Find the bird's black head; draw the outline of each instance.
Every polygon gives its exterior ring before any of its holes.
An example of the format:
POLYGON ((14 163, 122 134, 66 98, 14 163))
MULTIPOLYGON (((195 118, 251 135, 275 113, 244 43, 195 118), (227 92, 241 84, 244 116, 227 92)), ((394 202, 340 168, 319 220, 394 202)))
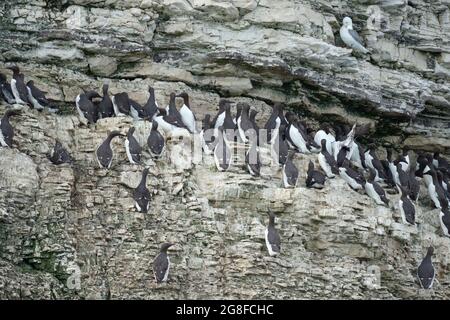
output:
POLYGON ((167 252, 168 248, 169 248, 174 245, 176 244, 173 243, 163 243, 161 246, 161 247, 160 251, 163 252, 167 252))
POLYGON ((180 93, 177 97, 183 98, 184 102, 184 105, 185 103, 188 107, 189 105, 189 97, 187 93, 185 92, 181 92, 183 93, 180 93))
POLYGON ((108 138, 112 138, 118 136, 125 136, 119 131, 115 130, 115 131, 110 132, 108 136, 108 138))
POLYGON ((230 100, 224 99, 220 99, 219 104, 219 108, 220 110, 224 110, 226 106, 231 104, 232 102, 230 100))
POLYGON ((6 68, 12 70, 14 74, 16 74, 20 73, 20 70, 18 66, 17 65, 13 65, 6 68))
POLYGON ((101 97, 98 92, 97 92, 93 90, 89 90, 91 91, 86 91, 85 94, 88 99, 91 100, 95 98, 101 98, 101 97))
POLYGON ((273 110, 277 112, 279 113, 277 114, 282 114, 284 105, 282 103, 276 102, 273 107, 273 110))
POLYGON ((434 253, 434 247, 432 246, 430 246, 427 251, 427 255, 430 256, 432 256, 434 253))
POLYGON ((109 84, 105 83, 104 83, 102 87, 102 90, 105 95, 107 93, 109 88, 109 84))
POLYGON ((8 82, 7 81, 7 79, 5 75, 1 73, 0 74, 0 84, 8 82))
POLYGON ((326 139, 322 139, 321 142, 321 146, 324 151, 326 148, 326 144, 327 140, 326 139))
POLYGON ((250 109, 250 105, 247 103, 243 102, 239 102, 237 105, 237 109, 238 108, 240 107, 242 111, 247 113, 250 109))

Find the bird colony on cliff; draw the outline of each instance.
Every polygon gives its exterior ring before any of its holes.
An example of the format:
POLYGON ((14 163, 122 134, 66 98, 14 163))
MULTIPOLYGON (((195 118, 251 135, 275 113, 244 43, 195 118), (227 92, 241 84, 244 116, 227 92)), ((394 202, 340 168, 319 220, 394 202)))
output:
MULTIPOLYGON (((419 197, 428 197, 438 210, 443 235, 450 236, 450 167, 448 161, 437 152, 431 154, 418 150, 413 151, 403 148, 396 159, 392 158, 393 150, 387 149, 387 158, 379 158, 376 144, 364 146, 358 141, 366 132, 365 127, 355 124, 351 127, 322 123, 320 129, 315 131, 292 110, 286 111, 284 104, 274 103, 271 115, 262 129, 258 126, 256 117, 259 112, 246 103, 236 103, 224 98, 219 101, 217 114, 206 114, 200 125, 192 107, 188 92, 170 92, 168 106, 162 106, 156 101, 154 87, 148 87, 148 100, 143 106, 131 98, 126 91, 110 95, 108 84, 102 86, 102 96, 92 88, 80 93, 76 98, 74 106, 82 124, 90 127, 100 119, 111 117, 132 117, 134 121, 147 121, 151 123, 151 130, 145 146, 140 145, 134 134, 136 128, 130 127, 126 133, 117 130, 111 131, 100 145, 96 146, 93 156, 99 167, 107 171, 115 161, 112 139, 121 139, 129 163, 142 167, 142 177, 132 194, 136 210, 145 213, 151 210, 152 190, 148 189, 147 182, 150 171, 143 164, 143 151, 147 150, 154 160, 162 161, 167 139, 175 140, 178 136, 189 139, 199 139, 204 156, 213 157, 217 172, 225 172, 234 166, 236 148, 245 149, 245 164, 242 168, 255 179, 261 179, 261 150, 268 150, 279 169, 279 177, 284 188, 296 188, 300 183, 309 188, 324 189, 329 179, 343 179, 354 192, 365 193, 379 206, 385 206, 398 211, 404 224, 415 225, 416 207, 419 197), (307 177, 301 177, 293 159, 306 154, 316 154, 316 161, 308 161, 307 177), (386 189, 401 195, 397 204, 392 202, 386 189), (425 186, 427 194, 419 195, 421 183, 425 186), (181 99, 182 105, 177 109, 177 99, 181 99), (238 111, 232 115, 232 107, 238 111)), ((34 82, 27 81, 17 65, 9 67, 13 73, 9 83, 5 75, 0 74, 1 96, 8 104, 15 105, 5 112, 0 123, 0 143, 3 148, 12 148, 14 144, 14 126, 10 123, 25 105, 40 111, 45 110, 53 112, 54 108, 34 82)), ((168 250, 176 243, 163 243, 154 261, 153 269, 156 283, 168 281, 170 265, 168 250)), ((265 233, 265 241, 269 255, 275 257, 282 253, 282 240, 276 228, 274 212, 268 211, 268 224, 265 233)), ((345 17, 340 32, 341 38, 348 47, 365 54, 369 52, 364 46, 361 39, 353 29, 351 18, 345 17)), ((429 247, 425 257, 417 269, 417 276, 422 287, 428 289, 432 287, 435 275, 432 263, 433 247, 429 247)), ((56 139, 54 148, 48 158, 55 165, 75 162, 69 151, 56 139)))

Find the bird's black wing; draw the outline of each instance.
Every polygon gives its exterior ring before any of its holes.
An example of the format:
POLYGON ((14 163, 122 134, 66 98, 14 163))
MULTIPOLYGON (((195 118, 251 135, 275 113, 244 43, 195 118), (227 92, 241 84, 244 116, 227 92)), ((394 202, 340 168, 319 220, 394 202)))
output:
POLYGON ((435 275, 435 271, 433 266, 430 260, 426 258, 422 261, 422 262, 418 268, 418 276, 424 288, 429 288, 433 279, 435 275))
POLYGON ((374 182, 371 182, 377 194, 384 196, 385 196, 385 192, 384 190, 377 182, 373 181, 374 182))
POLYGON ((133 137, 132 136, 128 138, 129 142, 129 149, 131 154, 134 155, 140 155, 141 151, 142 153, 142 148, 139 144, 137 140, 133 137))
POLYGON ((268 233, 268 242, 273 246, 275 246, 278 251, 280 251, 281 245, 281 240, 278 232, 275 228, 271 228, 268 233))
POLYGON ((167 255, 164 253, 160 253, 156 258, 153 263, 153 268, 155 276, 156 279, 158 283, 162 282, 163 279, 168 268, 168 262, 167 255))
POLYGON ((173 114, 168 114, 170 115, 163 116, 163 120, 170 124, 174 125, 181 128, 187 128, 181 120, 180 118, 173 114))
POLYGON ((366 181, 365 180, 361 173, 357 171, 350 168, 348 168, 347 170, 346 168, 347 174, 347 175, 354 179, 357 183, 362 184, 366 181))
POLYGON ((321 184, 324 184, 326 179, 324 174, 318 171, 313 171, 311 175, 314 182, 321 184))

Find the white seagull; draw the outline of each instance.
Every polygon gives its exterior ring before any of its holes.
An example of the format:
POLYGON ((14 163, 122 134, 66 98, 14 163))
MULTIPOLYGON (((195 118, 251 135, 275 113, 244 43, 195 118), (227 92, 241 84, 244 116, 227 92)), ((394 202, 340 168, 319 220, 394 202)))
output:
POLYGON ((352 21, 350 17, 345 17, 343 20, 343 25, 340 29, 340 36, 344 43, 349 47, 360 52, 364 53, 368 53, 369 51, 364 47, 363 42, 361 38, 355 30, 353 30, 352 21))

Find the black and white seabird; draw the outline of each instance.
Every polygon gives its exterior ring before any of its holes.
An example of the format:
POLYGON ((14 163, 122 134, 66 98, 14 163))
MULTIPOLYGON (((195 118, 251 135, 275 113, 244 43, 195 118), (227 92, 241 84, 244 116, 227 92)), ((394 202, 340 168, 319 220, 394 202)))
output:
POLYGON ((383 165, 377 156, 373 148, 368 149, 364 154, 364 158, 366 167, 374 169, 376 174, 375 179, 378 182, 386 180, 386 176, 383 165))
POLYGON ((146 119, 148 118, 147 115, 145 108, 140 104, 136 101, 130 98, 129 97, 130 113, 130 114, 134 120, 146 119))
POLYGON ((341 167, 339 167, 339 173, 342 179, 346 181, 353 190, 357 190, 365 188, 364 187, 365 180, 363 175, 349 166, 350 162, 346 158, 341 167))
POLYGON ((278 103, 275 103, 273 107, 272 113, 265 125, 264 127, 267 131, 267 142, 273 143, 273 142, 280 131, 279 128, 281 124, 283 124, 287 127, 288 124, 283 114, 283 109, 282 104, 278 103))
POLYGON ((110 98, 108 93, 109 85, 104 83, 102 89, 103 93, 103 97, 98 106, 98 109, 100 117, 101 118, 113 117, 114 115, 114 109, 111 98, 110 98))
POLYGON ((343 146, 340 151, 339 151, 337 156, 336 163, 338 167, 341 167, 345 159, 348 159, 348 155, 350 151, 349 147, 343 146))
POLYGON ((46 92, 44 92, 40 90, 34 85, 34 81, 30 80, 31 81, 28 81, 26 85, 28 94, 28 101, 32 104, 35 109, 39 110, 43 110, 44 108, 49 106, 49 102, 45 96, 46 92))
POLYGON ((266 245, 268 252, 270 256, 275 256, 279 254, 281 250, 281 241, 280 236, 278 232, 275 227, 275 215, 269 210, 268 214, 269 216, 269 222, 268 226, 265 231, 265 237, 266 245))
POLYGON ((149 94, 149 97, 146 103, 143 107, 145 109, 146 115, 149 121, 152 121, 159 113, 159 109, 158 104, 156 100, 154 89, 153 87, 149 86, 148 90, 149 94))
POLYGON ((436 188, 438 191, 438 197, 441 207, 442 208, 450 204, 449 200, 450 198, 450 193, 445 190, 443 186, 443 175, 441 171, 437 170, 436 172, 437 180, 436 188))
POLYGON ((390 169, 389 161, 386 159, 385 159, 380 160, 380 161, 384 169, 385 175, 386 173, 386 178, 384 182, 386 183, 388 187, 393 188, 396 186, 396 185, 393 178, 392 173, 390 169))
POLYGON ((231 105, 229 104, 225 104, 225 113, 222 127, 222 131, 225 136, 226 141, 235 141, 237 137, 238 134, 236 128, 235 120, 232 116, 231 111, 231 105))
POLYGON ((101 97, 97 92, 93 91, 88 91, 78 95, 76 98, 76 106, 81 122, 85 124, 92 123, 96 123, 98 115, 98 110, 96 105, 92 101, 93 98, 99 98, 101 97))
POLYGON ((127 133, 127 135, 125 141, 125 146, 127 157, 131 164, 139 164, 141 159, 142 148, 138 142, 134 137, 133 135, 135 131, 135 127, 130 127, 127 133))
POLYGON ((223 131, 223 127, 222 126, 217 129, 217 143, 214 150, 214 158, 216 166, 219 171, 224 171, 228 170, 231 164, 232 158, 232 151, 227 142, 226 135, 223 131))
POLYGON ((439 183, 436 170, 435 170, 433 165, 432 165, 427 173, 424 173, 424 179, 426 179, 429 181, 427 185, 428 193, 436 208, 441 208, 447 204, 448 204, 448 201, 441 183, 439 183))
POLYGON ((432 256, 434 252, 434 247, 430 246, 427 251, 427 253, 418 267, 417 274, 420 284, 423 289, 430 289, 432 288, 435 277, 435 271, 434 267, 432 263, 432 256))
POLYGON ((321 129, 317 131, 314 137, 314 140, 317 145, 321 146, 322 140, 325 139, 326 141, 326 148, 329 154, 333 154, 332 147, 332 145, 336 140, 335 136, 330 132, 329 127, 327 124, 322 124, 321 129))
POLYGON ((401 194, 399 201, 399 207, 403 223, 405 224, 409 223, 410 224, 415 225, 415 207, 413 203, 410 199, 408 195, 408 191, 403 186, 399 185, 397 185, 400 190, 401 194))
POLYGON ((402 155, 400 155, 398 159, 398 163, 400 163, 402 167, 403 171, 408 172, 408 171, 410 167, 410 162, 409 151, 405 146, 402 151, 402 155))
POLYGON ((257 147, 257 143, 258 142, 254 141, 249 149, 246 153, 246 155, 245 160, 247 169, 252 176, 260 176, 261 162, 259 152, 257 147))
POLYGON ((112 131, 102 143, 96 150, 96 158, 98 163, 101 168, 110 168, 112 163, 112 161, 114 154, 110 144, 112 139, 117 136, 124 136, 118 131, 112 131))
POLYGON ((257 123, 256 122, 256 116, 258 113, 259 112, 255 110, 251 110, 250 113, 250 117, 249 117, 251 122, 253 125, 254 130, 259 134, 259 127, 257 123))
POLYGON ((422 164, 419 168, 418 173, 416 170, 416 175, 422 177, 422 179, 427 187, 428 189, 429 184, 433 182, 431 171, 432 167, 434 170, 433 159, 430 153, 425 155, 426 159, 426 162, 424 166, 422 164))
POLYGON ((374 200, 377 205, 384 205, 389 206, 389 201, 386 196, 384 189, 375 181, 376 173, 374 169, 373 168, 369 168, 369 176, 367 180, 364 185, 365 190, 368 195, 374 200))
POLYGON ((400 183, 400 185, 404 187, 408 190, 409 188, 409 174, 403 170, 403 169, 400 163, 397 163, 396 168, 397 166, 398 179, 400 183))
MULTIPOLYGON (((352 147, 354 142, 354 138, 355 134, 356 124, 354 124, 352 128, 347 134, 344 140, 338 139, 333 143, 332 142, 333 156, 335 160, 337 160, 337 156, 342 147, 347 146, 350 150, 352 147)), ((336 127, 339 128, 341 127, 336 127)))
POLYGON ((250 116, 249 118, 253 126, 254 132, 255 130, 257 137, 257 141, 259 147, 260 145, 260 139, 259 132, 260 134, 260 129, 257 123, 256 122, 256 116, 258 113, 259 112, 255 110, 251 110, 250 112, 250 116))
POLYGON ((175 98, 176 100, 176 95, 173 91, 170 94, 168 109, 168 114, 163 116, 159 116, 155 117, 155 119, 159 125, 164 131, 169 133, 173 136, 180 136, 185 135, 183 136, 189 135, 189 130, 183 122, 182 118, 179 112, 176 107, 175 98))
POLYGON ((317 170, 314 170, 314 165, 312 161, 310 160, 309 162, 306 181, 306 187, 311 188, 322 189, 324 186, 326 179, 325 175, 321 172, 317 170))
POLYGON ((195 133, 197 132, 196 127, 196 119, 195 115, 192 110, 190 105, 189 98, 188 94, 185 92, 181 92, 177 97, 182 97, 184 102, 179 112, 181 116, 181 118, 184 124, 191 133, 195 133))
POLYGON ((271 147, 271 152, 272 156, 277 162, 280 166, 283 166, 286 162, 288 156, 289 148, 289 147, 285 138, 285 132, 286 128, 285 125, 280 125, 278 129, 279 133, 274 135, 273 136, 271 147))
POLYGON ((293 160, 294 152, 289 152, 286 160, 282 168, 282 172, 283 184, 284 188, 296 188, 299 172, 292 160, 293 160))
POLYGON ((449 162, 444 158, 442 156, 441 157, 439 152, 435 152, 433 155, 433 165, 437 168, 443 168, 447 169, 450 168, 449 162))
POLYGON ((310 153, 310 150, 308 148, 308 138, 306 133, 303 127, 292 113, 287 114, 287 120, 289 124, 286 130, 286 135, 287 139, 299 152, 304 153, 310 153))
POLYGON ((241 108, 241 113, 239 117, 237 119, 237 124, 238 130, 241 140, 246 144, 249 140, 249 135, 255 138, 256 141, 257 135, 256 137, 256 132, 254 132, 254 127, 252 122, 251 122, 249 113, 250 111, 250 106, 246 103, 238 103, 237 106, 241 108))
POLYGON ((230 104, 230 101, 225 99, 221 99, 219 102, 219 108, 218 112, 211 122, 211 126, 216 129, 220 127, 221 126, 223 126, 225 117, 225 112, 226 106, 230 104))
POLYGON ((133 192, 133 198, 135 202, 135 206, 138 211, 143 213, 147 213, 149 208, 149 204, 151 197, 150 191, 148 189, 146 185, 147 179, 147 177, 149 170, 148 168, 145 168, 142 173, 141 181, 140 182, 133 192))
POLYGON ((450 192, 450 169, 440 168, 440 172, 442 172, 442 185, 444 189, 448 192, 450 192))
POLYGON ((415 172, 414 172, 413 168, 410 168, 409 172, 408 176, 409 174, 408 186, 409 196, 412 201, 417 201, 420 191, 420 185, 416 178, 415 172))
MULTIPOLYGON (((351 163, 353 164, 357 167, 361 169, 366 169, 365 159, 365 155, 363 149, 361 145, 355 141, 354 142, 351 147, 349 153, 351 163)), ((385 173, 386 175, 386 171, 384 169, 385 173)))
POLYGON ((243 106, 243 104, 242 103, 238 103, 236 106, 236 113, 235 117, 233 121, 234 121, 236 126, 235 127, 236 130, 238 130, 238 124, 237 124, 242 112, 243 106))
POLYGON ((393 181, 395 184, 396 185, 400 184, 399 177, 396 164, 399 162, 397 161, 392 159, 392 150, 391 148, 387 148, 386 153, 387 151, 387 160, 389 168, 393 181))
POLYGON ((212 154, 214 150, 215 146, 215 140, 216 142, 215 134, 214 134, 216 130, 212 127, 212 124, 210 118, 211 118, 210 114, 206 114, 202 122, 202 129, 199 134, 202 145, 203 152, 208 155, 212 154))
POLYGON ((17 110, 14 110, 8 109, 4 114, 1 120, 0 121, 0 145, 3 147, 12 147, 14 132, 13 128, 8 119, 12 116, 19 115, 21 111, 17 110))
MULTIPOLYGON (((441 169, 436 171, 438 182, 439 185, 443 193, 449 202, 450 200, 450 193, 448 190, 448 184, 447 186, 448 181, 446 182, 444 182, 445 175, 443 171, 445 169, 441 169)), ((441 205, 442 207, 442 203, 441 201, 441 205)))
POLYGON ((422 177, 422 172, 426 165, 428 165, 428 161, 426 155, 423 151, 418 151, 416 161, 416 166, 415 168, 417 177, 422 177))
POLYGON ((70 162, 72 160, 68 151, 64 148, 59 140, 57 140, 56 139, 54 148, 51 151, 48 157, 48 158, 53 164, 57 165, 70 162))
POLYGON ((328 178, 334 178, 339 172, 335 159, 333 157, 328 151, 326 147, 327 140, 326 139, 322 139, 321 143, 322 149, 318 156, 318 158, 319 164, 323 171, 324 171, 328 178))
POLYGON ((343 20, 343 24, 341 28, 340 29, 340 36, 343 42, 349 47, 357 51, 364 53, 368 53, 369 51, 364 46, 363 42, 361 38, 355 30, 353 30, 352 21, 353 20, 349 17, 345 17, 343 20))
POLYGON ((167 253, 167 251, 170 247, 174 245, 173 243, 165 243, 161 245, 161 247, 160 252, 153 262, 153 269, 156 282, 159 283, 166 282, 168 279, 170 267, 170 262, 169 257, 167 253))
POLYGON ((14 104, 15 102, 15 98, 12 91, 11 86, 7 81, 7 79, 5 75, 1 73, 0 74, 0 96, 9 104, 14 104))
POLYGON ((157 158, 161 156, 165 148, 165 142, 164 138, 158 130, 158 122, 154 120, 152 122, 152 126, 151 131, 147 140, 147 144, 149 148, 149 151, 152 156, 153 157, 157 158))
POLYGON ((28 104, 28 91, 24 81, 24 76, 20 72, 20 71, 19 67, 15 66, 12 66, 7 68, 13 71, 13 76, 11 80, 11 88, 13 95, 15 99, 15 103, 26 105, 28 104))
POLYGON ((129 115, 130 113, 130 102, 128 94, 126 92, 122 92, 117 94, 112 97, 112 102, 115 116, 122 116, 129 115))
POLYGON ((445 236, 450 237, 450 213, 449 206, 446 206, 442 208, 441 207, 439 217, 441 228, 445 236))

